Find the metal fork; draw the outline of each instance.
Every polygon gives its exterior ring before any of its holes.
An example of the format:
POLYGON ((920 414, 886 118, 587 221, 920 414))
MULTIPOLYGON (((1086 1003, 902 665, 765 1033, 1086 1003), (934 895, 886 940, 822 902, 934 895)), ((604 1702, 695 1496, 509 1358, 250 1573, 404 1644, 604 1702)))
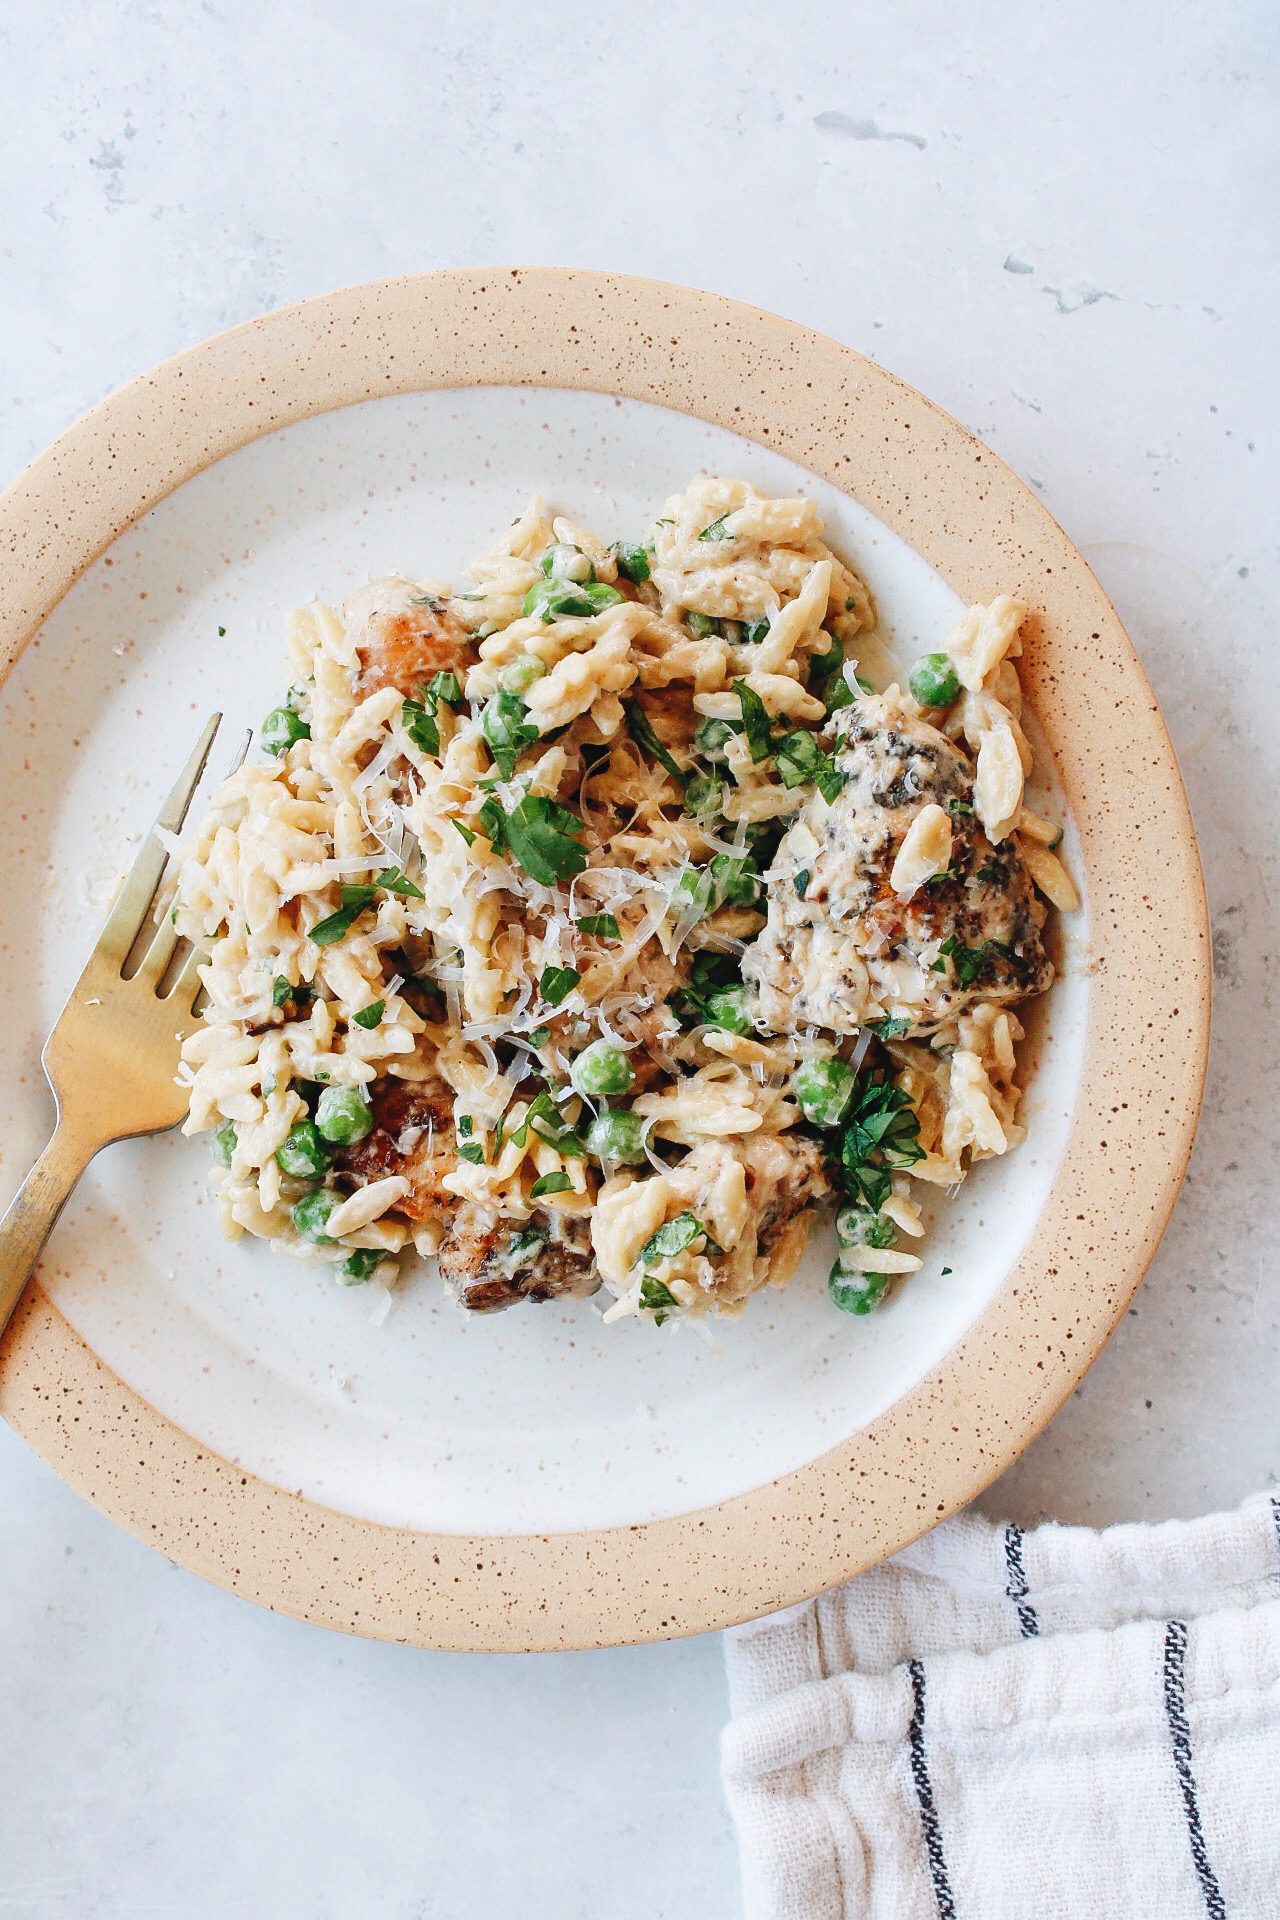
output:
MULTIPOLYGON (((0 1222, 0 1335, 4 1331, 59 1214, 89 1162, 102 1147, 117 1140, 169 1130, 183 1118, 187 1103, 184 1090, 175 1083, 182 1038, 198 1023, 192 1010, 200 985, 195 968, 204 956, 195 948, 167 980, 180 939, 167 912, 126 979, 124 969, 141 944, 169 855, 154 831, 148 835, 85 968, 44 1047, 41 1060, 56 1103, 55 1132, 0 1222)), ((212 715, 157 819, 156 826, 175 832, 181 828, 222 717, 212 715)))

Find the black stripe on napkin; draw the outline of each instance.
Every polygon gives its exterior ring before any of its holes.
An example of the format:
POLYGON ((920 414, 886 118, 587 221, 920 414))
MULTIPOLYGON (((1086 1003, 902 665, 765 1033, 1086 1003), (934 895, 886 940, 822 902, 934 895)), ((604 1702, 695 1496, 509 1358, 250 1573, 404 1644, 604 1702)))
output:
POLYGON ((1185 1709, 1185 1665, 1188 1636, 1186 1624, 1174 1618, 1167 1623, 1164 1644, 1163 1678, 1165 1707, 1172 1740, 1173 1758, 1183 1803, 1192 1857, 1206 1910, 1212 1920, 1226 1920, 1226 1907, 1208 1856, 1201 1822, 1195 1781, 1191 1763, 1191 1737, 1185 1709))
POLYGON ((955 1920, 956 1910, 947 1872, 938 1817, 927 1762, 924 1739, 925 1701, 925 1679, 923 1665, 917 1658, 908 1662, 914 1702, 909 1729, 910 1767, 918 1801, 931 1881, 940 1920, 955 1920))
POLYGON ((1007 1574, 1006 1596, 1016 1604, 1021 1633, 1024 1638, 1037 1637, 1040 1631, 1037 1613, 1031 1605, 1025 1604, 1029 1589, 1022 1559, 1023 1530, 1018 1526, 1011 1524, 1005 1528, 1005 1558, 1007 1574))

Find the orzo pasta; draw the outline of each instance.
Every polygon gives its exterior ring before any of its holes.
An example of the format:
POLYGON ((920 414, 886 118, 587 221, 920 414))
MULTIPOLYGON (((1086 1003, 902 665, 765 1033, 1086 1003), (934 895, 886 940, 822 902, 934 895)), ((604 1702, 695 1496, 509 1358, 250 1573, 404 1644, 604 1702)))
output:
POLYGON ((829 1279, 836 1305, 861 1314, 920 1262, 916 1181, 951 1187, 977 1161, 1019 1141, 1015 1004, 1049 986, 1044 905, 1075 906, 1053 823, 1023 805, 1030 760, 1015 664, 1024 609, 1005 595, 969 611, 900 686, 886 660, 866 585, 825 546, 812 501, 768 498, 742 481, 702 476, 666 504, 645 540, 610 546, 535 502, 473 569, 467 590, 392 577, 360 590, 339 615, 321 605, 291 616, 288 696, 260 729, 261 756, 224 781, 181 869, 178 926, 209 949, 205 1021, 183 1049, 192 1131, 212 1133, 220 1221, 300 1256, 329 1258, 345 1283, 392 1277, 407 1252, 432 1257, 456 1299, 475 1311, 607 1288, 613 1316, 663 1320, 738 1308, 754 1290, 792 1275, 816 1209, 834 1200, 841 1251, 829 1279))

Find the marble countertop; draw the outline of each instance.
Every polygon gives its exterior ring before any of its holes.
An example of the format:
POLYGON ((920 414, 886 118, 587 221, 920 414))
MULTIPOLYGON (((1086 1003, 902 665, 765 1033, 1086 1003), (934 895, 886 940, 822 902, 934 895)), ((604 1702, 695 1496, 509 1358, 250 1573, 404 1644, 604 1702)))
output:
MULTIPOLYGON (((342 283, 433 266, 507 261, 596 265, 707 286, 780 311, 851 343, 939 400, 1025 476, 1089 557, 1130 628, 1170 723, 1198 820, 1214 927, 1217 1026, 1204 1118, 1185 1191, 1145 1287, 1081 1390, 982 1505, 1025 1522, 1169 1517, 1231 1503, 1279 1473, 1276 1167, 1280 1160, 1278 662, 1268 611, 1280 588, 1275 370, 1277 34, 1262 2, 1034 11, 991 0, 948 14, 917 4, 850 11, 827 0, 796 13, 771 0, 635 11, 562 0, 552 16, 501 4, 256 7, 237 0, 136 9, 119 0, 16 1, 1 27, 4 107, 1 476, 5 481, 81 410, 160 356, 267 307, 342 283)), ((177 1570, 97 1517, 0 1428, 0 1909, 25 1919, 271 1914, 272 1920, 716 1916, 737 1912, 736 1864, 715 1766, 725 1704, 717 1639, 594 1654, 480 1659, 364 1644, 268 1615, 177 1570)))

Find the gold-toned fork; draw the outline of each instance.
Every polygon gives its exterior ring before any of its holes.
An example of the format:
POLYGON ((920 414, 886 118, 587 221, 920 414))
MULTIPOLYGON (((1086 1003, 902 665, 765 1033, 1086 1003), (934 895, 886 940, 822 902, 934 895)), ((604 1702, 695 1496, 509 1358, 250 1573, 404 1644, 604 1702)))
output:
MULTIPOLYGON (((97 943, 44 1048, 41 1060, 56 1104, 56 1130, 0 1222, 0 1335, 4 1332, 57 1217, 91 1159, 106 1144, 125 1138, 165 1131, 180 1122, 188 1102, 175 1080, 182 1038, 196 1025, 198 948, 178 961, 179 937, 166 911, 147 940, 153 906, 169 856, 154 829, 148 836, 113 907, 97 943)), ((155 822, 159 829, 179 831, 202 773, 222 717, 212 715, 155 822)))

